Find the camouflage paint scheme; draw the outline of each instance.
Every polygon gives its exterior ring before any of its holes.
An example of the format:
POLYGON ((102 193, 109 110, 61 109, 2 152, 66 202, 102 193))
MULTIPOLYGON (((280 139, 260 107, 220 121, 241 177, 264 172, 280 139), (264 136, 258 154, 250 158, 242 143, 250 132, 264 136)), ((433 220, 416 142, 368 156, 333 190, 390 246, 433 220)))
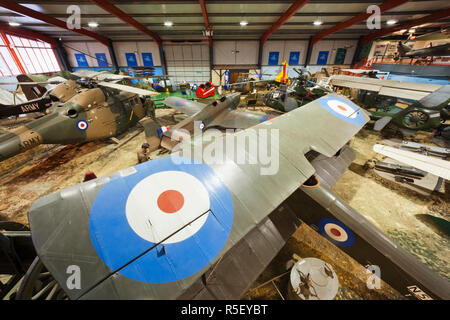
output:
POLYGON ((398 126, 399 128, 413 130, 430 130, 438 128, 441 124, 440 111, 450 104, 450 85, 446 85, 428 95, 404 109, 394 106, 386 108, 381 108, 376 111, 372 112, 370 116, 372 120, 379 120, 385 117, 391 117, 390 122, 398 126))
POLYGON ((144 101, 135 94, 102 87, 90 89, 77 89, 76 83, 70 80, 56 88, 52 92, 63 99, 73 95, 66 103, 55 103, 51 108, 51 113, 0 136, 0 162, 24 151, 35 147, 40 144, 70 144, 112 137, 125 131, 134 125, 145 116, 149 107, 150 99, 144 101), (80 120, 83 127, 87 123, 86 127, 79 128, 80 120))

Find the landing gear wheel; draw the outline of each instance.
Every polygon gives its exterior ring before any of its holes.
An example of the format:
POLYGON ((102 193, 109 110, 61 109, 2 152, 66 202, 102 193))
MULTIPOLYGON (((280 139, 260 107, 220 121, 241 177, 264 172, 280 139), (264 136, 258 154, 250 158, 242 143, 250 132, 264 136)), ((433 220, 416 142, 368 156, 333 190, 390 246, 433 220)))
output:
POLYGON ((421 111, 412 111, 407 113, 404 117, 402 122, 405 126, 406 127, 410 129, 418 129, 424 126, 427 122, 429 118, 429 116, 425 113, 421 111))
POLYGON ((16 295, 16 300, 67 300, 68 297, 56 281, 47 270, 44 265, 37 256, 24 276, 16 295))

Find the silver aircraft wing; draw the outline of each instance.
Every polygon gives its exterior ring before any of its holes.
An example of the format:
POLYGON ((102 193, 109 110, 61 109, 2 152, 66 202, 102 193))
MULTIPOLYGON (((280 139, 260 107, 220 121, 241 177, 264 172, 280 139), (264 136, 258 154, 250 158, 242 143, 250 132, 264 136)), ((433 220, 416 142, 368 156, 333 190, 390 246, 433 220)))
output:
POLYGON ((195 114, 201 110, 205 107, 205 105, 201 103, 195 102, 191 100, 185 99, 178 97, 173 96, 166 98, 163 102, 165 105, 178 111, 190 116, 195 114))
POLYGON ((346 87, 351 88, 367 90, 376 92, 381 95, 415 100, 419 100, 431 93, 442 87, 442 85, 427 84, 389 80, 360 77, 341 75, 334 75, 329 78, 329 84, 335 86, 346 87))

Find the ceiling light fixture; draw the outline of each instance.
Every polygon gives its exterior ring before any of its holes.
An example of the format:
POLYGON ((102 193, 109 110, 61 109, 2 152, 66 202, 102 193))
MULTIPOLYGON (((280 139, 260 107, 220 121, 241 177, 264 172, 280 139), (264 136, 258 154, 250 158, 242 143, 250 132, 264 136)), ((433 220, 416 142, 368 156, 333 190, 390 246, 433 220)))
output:
POLYGON ((389 20, 385 23, 388 25, 392 25, 397 23, 399 21, 395 20, 391 19, 392 20, 389 20))
POLYGON ((244 20, 240 22, 241 27, 242 26, 244 26, 248 25, 248 22, 244 20))
POLYGON ((89 22, 88 25, 90 28, 96 28, 100 25, 96 22, 89 22))
POLYGON ((318 20, 314 21, 313 24, 317 26, 322 24, 322 21, 318 20))
POLYGON ((171 21, 166 21, 165 23, 164 21, 164 26, 168 27, 172 27, 173 26, 173 22, 171 21))
POLYGON ((22 25, 20 24, 22 23, 14 22, 9 22, 9 25, 15 27, 22 25))

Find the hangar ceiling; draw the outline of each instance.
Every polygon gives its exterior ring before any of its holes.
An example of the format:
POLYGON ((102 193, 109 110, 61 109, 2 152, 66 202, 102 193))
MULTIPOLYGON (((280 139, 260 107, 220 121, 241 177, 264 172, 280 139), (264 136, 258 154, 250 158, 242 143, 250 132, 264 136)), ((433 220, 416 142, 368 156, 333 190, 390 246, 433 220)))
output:
MULTIPOLYGON (((259 39, 289 8, 296 1, 276 0, 255 0, 227 1, 205 0, 208 20, 212 30, 214 40, 259 39), (247 21, 247 26, 240 26, 241 21, 247 21)), ((109 2, 117 7, 156 34, 164 40, 208 40, 202 33, 206 29, 200 1, 192 0, 157 1, 140 1, 110 0, 109 2), (171 21, 173 26, 165 26, 164 23, 171 21)), ((321 31, 328 29, 365 11, 369 4, 380 4, 384 1, 360 0, 310 0, 305 2, 298 11, 270 35, 270 39, 308 39, 321 31), (322 25, 313 25, 313 21, 321 21, 322 25)), ((101 8, 90 0, 56 0, 50 1, 39 0, 29 1, 17 1, 17 3, 63 21, 68 18, 67 9, 69 5, 78 5, 81 10, 81 23, 83 28, 114 40, 133 40, 150 39, 147 35, 101 8), (88 26, 88 22, 96 22, 100 25, 94 29, 88 26)), ((387 20, 396 20, 400 23, 419 18, 450 7, 448 0, 408 1, 391 0, 387 2, 402 3, 382 14, 382 28, 385 28, 387 20)), ((21 28, 32 30, 46 35, 64 40, 93 40, 86 36, 54 26, 9 10, 0 6, 0 21, 21 23, 21 28)), ((325 39, 356 39, 370 32, 363 21, 329 35, 325 39)), ((429 23, 425 31, 433 31, 450 22, 448 17, 437 22, 429 23)))

